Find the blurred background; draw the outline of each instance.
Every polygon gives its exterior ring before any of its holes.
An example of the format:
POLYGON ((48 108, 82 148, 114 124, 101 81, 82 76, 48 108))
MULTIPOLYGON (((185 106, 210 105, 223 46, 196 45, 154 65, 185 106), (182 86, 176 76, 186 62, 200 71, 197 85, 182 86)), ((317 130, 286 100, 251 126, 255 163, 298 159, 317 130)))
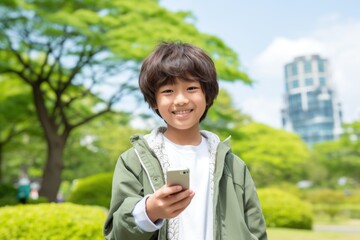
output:
POLYGON ((102 239, 102 227, 110 201, 112 173, 119 154, 131 147, 129 139, 133 133, 147 133, 154 127, 163 123, 146 105, 137 88, 137 78, 142 61, 160 41, 180 40, 202 47, 212 56, 217 68, 221 91, 207 118, 201 123, 202 127, 216 133, 223 139, 231 135, 232 150, 248 164, 256 184, 268 227, 269 239, 318 239, 355 239, 360 237, 360 99, 359 95, 360 83, 358 67, 360 63, 360 2, 352 0, 343 3, 333 0, 305 1, 289 3, 283 0, 250 2, 229 0, 217 1, 183 0, 104 1, 92 0, 57 1, 41 0, 8 0, 0 2, 0 220, 5 223, 0 228, 0 239, 17 239, 25 237, 32 239, 47 239, 56 234, 61 239, 102 239))

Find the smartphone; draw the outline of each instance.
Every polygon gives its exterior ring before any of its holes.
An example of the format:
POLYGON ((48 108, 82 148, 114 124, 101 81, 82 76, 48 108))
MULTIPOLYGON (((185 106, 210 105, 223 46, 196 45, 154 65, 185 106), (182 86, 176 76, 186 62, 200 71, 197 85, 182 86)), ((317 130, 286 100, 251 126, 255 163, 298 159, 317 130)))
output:
POLYGON ((190 181, 190 172, 188 168, 184 168, 182 169, 168 169, 167 174, 167 185, 169 186, 176 185, 180 185, 184 188, 182 189, 189 189, 190 181))

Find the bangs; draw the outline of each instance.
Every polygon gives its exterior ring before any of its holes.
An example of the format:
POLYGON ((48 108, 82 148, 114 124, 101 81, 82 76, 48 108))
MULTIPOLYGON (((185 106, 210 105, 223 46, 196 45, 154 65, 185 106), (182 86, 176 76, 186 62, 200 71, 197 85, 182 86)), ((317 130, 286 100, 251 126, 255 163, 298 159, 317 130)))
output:
POLYGON ((180 54, 172 54, 163 58, 162 63, 158 72, 157 81, 157 87, 161 87, 168 84, 174 84, 177 79, 181 79, 185 81, 192 82, 206 82, 206 80, 201 78, 203 71, 204 66, 200 63, 196 62, 184 53, 180 54))

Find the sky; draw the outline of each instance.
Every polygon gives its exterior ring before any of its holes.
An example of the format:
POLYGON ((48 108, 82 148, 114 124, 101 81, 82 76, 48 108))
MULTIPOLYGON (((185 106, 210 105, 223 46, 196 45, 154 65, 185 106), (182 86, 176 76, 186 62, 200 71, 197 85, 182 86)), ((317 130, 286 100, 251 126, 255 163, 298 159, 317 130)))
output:
POLYGON ((255 83, 250 87, 242 83, 228 84, 221 84, 232 94, 235 107, 248 114, 255 120, 277 128, 281 128, 281 109, 285 92, 284 81, 284 66, 298 56, 317 54, 329 60, 331 77, 339 101, 342 105, 344 123, 360 120, 360 1, 356 0, 305 0, 297 1, 275 0, 254 0, 250 1, 238 0, 163 0, 159 3, 169 10, 174 11, 184 10, 192 12, 196 19, 195 25, 199 31, 217 36, 221 39, 238 54, 241 64, 240 69, 248 73, 255 83))

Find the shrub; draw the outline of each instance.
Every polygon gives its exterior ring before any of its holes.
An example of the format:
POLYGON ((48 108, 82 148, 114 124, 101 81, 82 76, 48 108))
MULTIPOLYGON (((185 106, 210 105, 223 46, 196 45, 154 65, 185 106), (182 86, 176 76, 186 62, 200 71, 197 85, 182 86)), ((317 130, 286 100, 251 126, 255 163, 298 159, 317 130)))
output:
POLYGON ((311 208, 309 204, 301 200, 295 196, 281 190, 273 188, 268 188, 264 189, 259 189, 258 193, 262 208, 266 221, 267 226, 272 227, 280 227, 302 229, 311 229, 312 227, 313 217, 311 208))
POLYGON ((330 217, 330 220, 333 221, 335 220, 335 216, 339 215, 340 214, 342 209, 340 204, 314 204, 313 207, 315 214, 318 215, 324 214, 330 217))
POLYGON ((348 190, 345 190, 345 202, 349 204, 359 204, 360 202, 360 188, 356 189, 348 190))
POLYGON ((307 192, 305 196, 308 201, 314 204, 340 204, 344 203, 345 199, 345 194, 341 191, 329 189, 315 189, 307 192))
POLYGON ((19 202, 18 201, 16 197, 17 196, 3 196, 5 197, 0 197, 0 207, 4 206, 8 206, 15 205, 19 202))
POLYGON ((341 213, 341 204, 343 204, 345 200, 345 196, 343 192, 338 190, 326 189, 313 189, 315 190, 311 190, 306 193, 305 198, 314 205, 314 209, 316 214, 323 213, 329 216, 331 220, 335 220, 335 217, 341 213))
POLYGON ((11 185, 7 184, 0 184, 0 206, 13 205, 17 204, 18 202, 17 198, 16 197, 16 188, 11 185))
POLYGON ((102 173, 99 174, 76 180, 73 185, 68 201, 79 204, 90 205, 95 205, 102 206, 108 208, 110 204, 111 193, 112 179, 113 173, 102 173))
POLYGON ((106 217, 106 213, 104 209, 98 207, 84 206, 80 206, 75 204, 67 203, 58 204, 54 203, 47 203, 43 204, 9 206, 0 208, 0 220, 1 224, 0 229, 0 239, 16 239, 21 240, 32 239, 65 240, 104 239, 102 232, 102 227, 106 217))
POLYGON ((27 202, 29 204, 34 204, 47 203, 49 202, 47 198, 45 197, 38 197, 40 198, 34 199, 29 198, 27 202))
POLYGON ((357 204, 346 204, 341 206, 342 211, 349 217, 353 219, 360 219, 360 206, 357 204))
MULTIPOLYGON (((20 204, 16 196, 17 193, 17 189, 11 185, 5 184, 0 184, 0 207, 3 206, 8 206, 20 204)), ((34 199, 28 198, 27 201, 28 204, 33 204, 44 203, 48 202, 47 198, 43 197, 39 197, 38 199, 34 199)))

